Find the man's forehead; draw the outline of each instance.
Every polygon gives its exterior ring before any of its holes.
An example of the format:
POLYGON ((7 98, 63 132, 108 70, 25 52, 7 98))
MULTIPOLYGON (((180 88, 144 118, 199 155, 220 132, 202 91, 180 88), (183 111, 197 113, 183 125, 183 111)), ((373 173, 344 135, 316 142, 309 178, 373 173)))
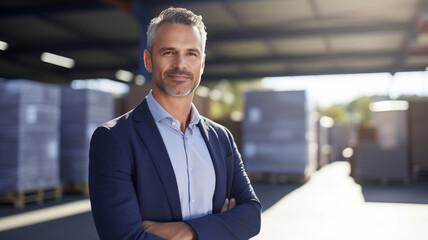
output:
POLYGON ((154 45, 158 48, 181 48, 198 49, 200 52, 202 48, 202 39, 198 30, 196 26, 181 24, 162 23, 158 28, 155 33, 154 45))

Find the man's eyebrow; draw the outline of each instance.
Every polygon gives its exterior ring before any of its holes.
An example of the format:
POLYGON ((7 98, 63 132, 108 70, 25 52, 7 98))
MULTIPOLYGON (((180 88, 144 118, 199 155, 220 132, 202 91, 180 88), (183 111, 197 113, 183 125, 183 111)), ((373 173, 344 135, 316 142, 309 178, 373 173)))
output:
POLYGON ((163 47, 165 48, 161 48, 160 47, 159 52, 168 51, 175 50, 175 48, 171 47, 163 47))
MULTIPOLYGON (((166 51, 173 51, 177 50, 173 47, 164 47, 159 49, 159 53, 166 51)), ((200 54, 202 52, 197 48, 190 48, 188 49, 185 50, 191 52, 196 52, 200 54)))
POLYGON ((189 48, 191 49, 187 49, 187 51, 196 52, 200 53, 200 50, 196 48, 189 48))

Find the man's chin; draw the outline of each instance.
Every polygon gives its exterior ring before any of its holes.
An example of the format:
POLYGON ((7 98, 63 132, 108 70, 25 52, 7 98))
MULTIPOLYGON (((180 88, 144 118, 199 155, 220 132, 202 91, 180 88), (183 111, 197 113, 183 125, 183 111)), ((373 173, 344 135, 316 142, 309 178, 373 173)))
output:
POLYGON ((176 97, 184 97, 188 96, 191 93, 193 89, 190 89, 186 91, 172 91, 168 89, 166 89, 165 92, 166 93, 171 96, 176 97))

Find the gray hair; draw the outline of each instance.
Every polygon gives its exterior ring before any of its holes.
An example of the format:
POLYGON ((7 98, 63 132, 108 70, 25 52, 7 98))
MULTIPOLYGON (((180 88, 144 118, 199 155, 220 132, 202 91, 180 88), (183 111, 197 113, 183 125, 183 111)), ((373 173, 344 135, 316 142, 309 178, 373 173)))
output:
POLYGON ((196 15, 191 11, 184 8, 179 8, 169 7, 161 12, 158 17, 153 18, 151 21, 147 31, 147 50, 152 53, 155 37, 155 32, 159 26, 163 23, 179 24, 183 24, 191 26, 196 26, 200 34, 202 42, 202 53, 205 53, 205 48, 207 36, 206 28, 202 20, 202 16, 196 15))

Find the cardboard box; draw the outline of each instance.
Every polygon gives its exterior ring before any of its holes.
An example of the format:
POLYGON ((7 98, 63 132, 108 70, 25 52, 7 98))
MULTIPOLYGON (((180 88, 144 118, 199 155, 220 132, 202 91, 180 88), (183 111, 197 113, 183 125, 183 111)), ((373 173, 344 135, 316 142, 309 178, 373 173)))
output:
POLYGON ((62 86, 61 123, 61 142, 60 153, 61 179, 62 183, 87 183, 89 170, 89 152, 90 140, 95 129, 104 122, 111 120, 114 116, 114 98, 112 94, 93 90, 82 89, 78 90, 72 89, 67 86, 62 86))
POLYGON ((342 154, 343 150, 348 147, 351 147, 352 143, 357 137, 357 131, 353 125, 351 124, 335 124, 329 131, 329 142, 331 146, 332 161, 341 161, 345 160, 345 159, 342 154))
POLYGON ((428 101, 423 102, 409 102, 409 131, 410 153, 413 174, 416 178, 420 175, 428 175, 428 150, 427 146, 428 140, 428 101))
POLYGON ((221 120, 216 120, 214 121, 226 127, 231 133, 237 146, 237 147, 241 154, 242 154, 242 122, 240 121, 234 121, 230 119, 219 119, 221 120))
POLYGON ((310 109, 305 91, 286 91, 280 92, 264 91, 262 92, 249 92, 245 94, 245 118, 243 124, 243 158, 245 162, 247 172, 252 173, 279 173, 306 174, 315 170, 317 154, 316 149, 316 139, 315 122, 312 117, 314 112, 310 109))
POLYGON ((392 111, 376 112, 372 112, 372 119, 374 126, 376 126, 378 134, 378 142, 380 147, 384 149, 393 149, 400 146, 408 146, 408 112, 404 110, 400 111, 392 111))
POLYGON ((0 193, 21 192, 60 186, 59 175, 59 142, 60 100, 60 91, 59 86, 26 80, 10 80, 0 85, 0 111, 2 114, 0 121, 0 193))
POLYGON ((360 142, 356 148, 356 153, 358 170, 357 179, 362 180, 398 181, 408 181, 410 176, 408 156, 408 151, 406 146, 400 146, 394 149, 384 149, 374 142, 360 142))

